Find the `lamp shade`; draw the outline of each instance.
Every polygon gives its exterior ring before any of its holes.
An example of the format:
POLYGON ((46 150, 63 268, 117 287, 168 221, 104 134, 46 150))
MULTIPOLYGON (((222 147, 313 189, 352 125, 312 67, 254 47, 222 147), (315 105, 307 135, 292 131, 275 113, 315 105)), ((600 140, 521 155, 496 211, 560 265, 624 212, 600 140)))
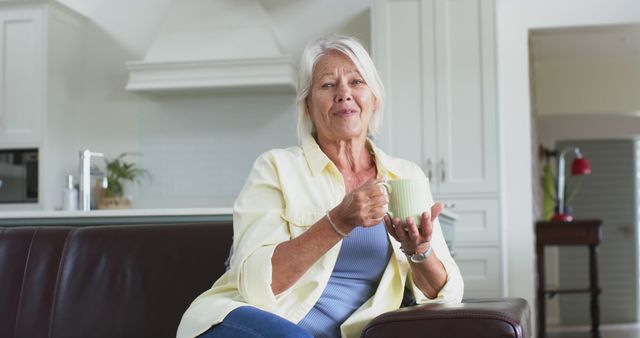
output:
POLYGON ((589 175, 591 172, 591 167, 587 160, 585 158, 581 157, 576 157, 572 163, 572 169, 571 171, 573 176, 585 175, 589 175))

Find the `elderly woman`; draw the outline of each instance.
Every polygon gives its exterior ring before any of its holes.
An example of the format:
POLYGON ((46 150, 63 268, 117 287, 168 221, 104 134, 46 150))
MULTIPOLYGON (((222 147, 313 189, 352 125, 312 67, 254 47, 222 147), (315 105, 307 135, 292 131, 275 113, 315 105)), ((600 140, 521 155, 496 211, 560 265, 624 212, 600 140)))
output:
POLYGON ((380 125, 384 97, 382 84, 370 57, 361 44, 352 38, 332 35, 307 44, 302 57, 297 99, 300 146, 268 151, 258 158, 234 206, 234 252, 230 261, 230 268, 213 286, 194 301, 184 315, 178 331, 178 337, 358 337, 366 323, 378 315, 400 307, 403 300, 412 295, 417 304, 432 302, 460 302, 464 286, 460 273, 447 248, 437 221, 442 205, 431 200, 424 203, 433 206, 422 214, 421 225, 411 220, 391 219, 386 215, 388 199, 382 183, 385 179, 426 177, 415 163, 389 156, 376 147, 368 136, 375 134, 380 125))

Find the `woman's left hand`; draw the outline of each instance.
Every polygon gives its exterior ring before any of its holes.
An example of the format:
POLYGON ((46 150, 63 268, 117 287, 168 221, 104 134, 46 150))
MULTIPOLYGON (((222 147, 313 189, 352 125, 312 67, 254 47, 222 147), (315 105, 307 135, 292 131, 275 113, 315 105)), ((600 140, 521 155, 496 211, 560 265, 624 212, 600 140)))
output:
POLYGON ((416 224, 412 218, 408 218, 404 221, 399 218, 390 219, 388 215, 383 216, 386 228, 390 235, 400 242, 403 249, 407 252, 423 252, 427 250, 430 245, 433 229, 433 224, 435 220, 441 212, 444 206, 441 202, 435 202, 431 208, 431 212, 424 211, 421 216, 421 224, 416 224))

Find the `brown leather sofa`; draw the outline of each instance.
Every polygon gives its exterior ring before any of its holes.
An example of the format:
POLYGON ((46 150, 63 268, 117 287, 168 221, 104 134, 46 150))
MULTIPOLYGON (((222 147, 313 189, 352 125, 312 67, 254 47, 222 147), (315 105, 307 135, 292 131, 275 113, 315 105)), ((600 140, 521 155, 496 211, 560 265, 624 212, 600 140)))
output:
MULTIPOLYGON (((0 338, 145 337, 174 337, 181 315, 195 297, 208 288, 224 271, 224 266, 232 236, 232 228, 229 222, 200 224, 140 225, 76 227, 0 227, 0 338)), ((382 315, 371 322, 363 332, 363 338, 385 337, 455 337, 466 338, 510 337, 517 338, 530 337, 529 308, 521 298, 476 301, 455 305, 430 305, 405 308, 382 315)))

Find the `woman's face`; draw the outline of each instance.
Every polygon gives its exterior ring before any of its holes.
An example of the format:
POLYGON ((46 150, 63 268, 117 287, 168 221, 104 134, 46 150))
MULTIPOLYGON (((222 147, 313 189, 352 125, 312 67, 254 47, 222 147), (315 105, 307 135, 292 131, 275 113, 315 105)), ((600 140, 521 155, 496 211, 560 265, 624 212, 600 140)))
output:
POLYGON ((316 128, 319 139, 333 141, 346 140, 361 137, 366 137, 370 119, 376 108, 376 100, 372 92, 355 66, 347 56, 338 52, 329 52, 318 60, 314 68, 310 93, 306 101, 307 110, 316 128))

